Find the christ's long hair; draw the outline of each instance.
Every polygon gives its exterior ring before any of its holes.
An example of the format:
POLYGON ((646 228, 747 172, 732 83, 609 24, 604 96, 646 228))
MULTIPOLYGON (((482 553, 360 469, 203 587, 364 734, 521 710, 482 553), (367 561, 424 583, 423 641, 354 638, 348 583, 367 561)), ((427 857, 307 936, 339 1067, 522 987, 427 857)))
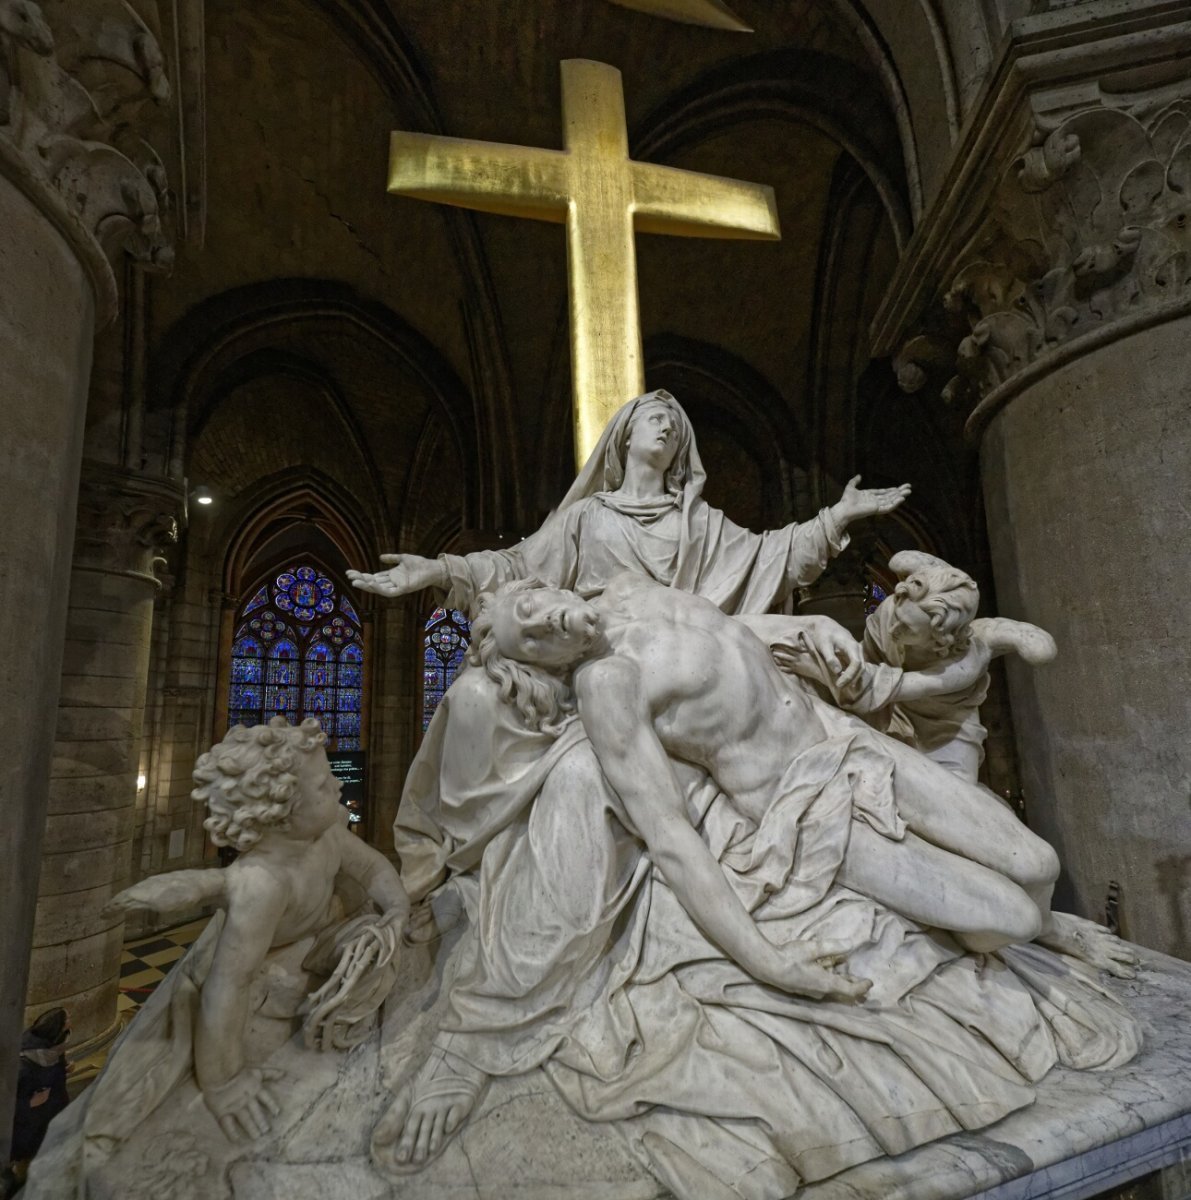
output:
POLYGON ((538 580, 522 579, 504 584, 493 593, 484 593, 479 600, 479 611, 471 626, 472 639, 467 654, 471 665, 481 666, 498 687, 501 699, 516 709, 528 729, 557 737, 566 721, 575 711, 574 694, 567 679, 535 664, 523 664, 501 654, 492 631, 492 619, 494 606, 509 595, 545 587, 538 580))

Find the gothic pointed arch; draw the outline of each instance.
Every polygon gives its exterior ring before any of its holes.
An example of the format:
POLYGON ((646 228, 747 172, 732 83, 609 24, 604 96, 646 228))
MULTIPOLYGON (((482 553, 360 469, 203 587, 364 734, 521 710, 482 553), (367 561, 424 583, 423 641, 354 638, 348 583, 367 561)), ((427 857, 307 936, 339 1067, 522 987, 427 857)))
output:
POLYGON ((359 366, 346 348, 359 347, 356 358, 367 356, 386 381, 401 380, 409 399, 421 410, 435 410, 450 431, 464 466, 459 500, 471 521, 490 504, 491 477, 484 464, 488 455, 478 439, 473 398, 444 357, 422 334, 386 307, 332 281, 292 279, 234 289, 198 304, 170 330, 153 362, 151 394, 163 398, 168 436, 167 458, 172 476, 186 476, 190 445, 221 404, 240 387, 271 372, 281 377, 321 379, 329 396, 338 397, 350 437, 365 457, 368 473, 378 479, 397 468, 381 450, 401 410, 398 397, 387 398, 371 379, 355 387, 359 366))

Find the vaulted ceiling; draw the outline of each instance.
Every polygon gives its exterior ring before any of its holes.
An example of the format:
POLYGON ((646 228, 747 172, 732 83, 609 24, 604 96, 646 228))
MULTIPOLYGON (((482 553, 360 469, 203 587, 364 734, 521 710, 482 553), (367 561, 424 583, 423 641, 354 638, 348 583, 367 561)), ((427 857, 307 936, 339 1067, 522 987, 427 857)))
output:
POLYGON ((632 153, 638 158, 773 185, 784 235, 778 244, 639 237, 641 308, 650 386, 668 386, 690 407, 709 462, 709 497, 752 526, 803 516, 857 468, 876 482, 911 477, 923 495, 916 519, 942 543, 969 537, 971 464, 939 473, 958 445, 955 427, 896 395, 887 369, 870 366, 866 327, 925 200, 941 180, 949 144, 973 86, 971 45, 958 72, 933 0, 865 5, 856 0, 740 0, 732 6, 756 31, 746 35, 676 23, 600 0, 271 0, 267 5, 207 0, 205 22, 206 230, 181 245, 173 274, 149 285, 152 422, 162 455, 168 438, 190 474, 242 506, 305 476, 341 493, 367 546, 435 552, 462 529, 526 531, 556 502, 571 474, 565 246, 561 227, 455 210, 385 194, 388 133, 396 128, 548 147, 560 146, 558 62, 571 57, 597 58, 622 70, 632 153), (916 23, 937 39, 894 54, 916 23), (932 475, 946 495, 929 497, 932 475))

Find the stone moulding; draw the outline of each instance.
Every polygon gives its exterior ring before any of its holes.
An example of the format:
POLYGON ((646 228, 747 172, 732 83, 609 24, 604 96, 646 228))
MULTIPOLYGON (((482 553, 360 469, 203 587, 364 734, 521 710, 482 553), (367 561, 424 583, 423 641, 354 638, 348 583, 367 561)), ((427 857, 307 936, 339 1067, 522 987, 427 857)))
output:
POLYGON ((167 218, 171 202, 161 158, 142 136, 152 110, 169 102, 170 89, 161 48, 153 31, 125 0, 0 0, 0 170, 55 226, 78 255, 95 291, 97 328, 109 322, 117 311, 118 291, 111 260, 125 251, 147 268, 168 269, 174 260, 167 218))
POLYGON ((180 485, 171 480, 159 479, 124 471, 95 462, 85 461, 79 501, 74 570, 124 575, 159 589, 163 586, 154 569, 165 549, 177 540, 179 520, 184 517, 185 495, 180 485))
POLYGON ((977 441, 990 417, 1041 371, 1138 328, 1178 315, 1191 303, 1191 71, 1191 4, 1167 2, 1120 8, 1100 2, 1017 22, 1005 55, 933 216, 914 239, 872 328, 877 353, 890 354, 903 391, 939 390, 944 401, 971 409, 967 435, 977 441))

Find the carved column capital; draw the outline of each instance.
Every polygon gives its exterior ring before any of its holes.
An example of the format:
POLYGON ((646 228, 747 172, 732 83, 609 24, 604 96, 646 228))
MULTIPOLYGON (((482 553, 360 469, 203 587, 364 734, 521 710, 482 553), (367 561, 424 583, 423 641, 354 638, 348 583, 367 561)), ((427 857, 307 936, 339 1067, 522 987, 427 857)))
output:
POLYGON ((1153 2, 1115 14, 1096 2, 1065 6, 1014 25, 1015 43, 957 164, 952 190, 939 201, 933 236, 918 235, 876 325, 904 391, 939 387, 944 401, 969 409, 968 432, 977 437, 993 414, 1035 374, 1145 324, 1191 309, 1191 81, 1184 64, 1191 45, 1191 5, 1153 2))
POLYGON ((162 582, 155 569, 167 549, 176 541, 185 506, 185 496, 179 485, 172 481, 139 475, 85 460, 81 479, 75 549, 75 568, 130 576, 158 588, 162 582))
POLYGON ((169 196, 162 159, 149 141, 165 127, 158 111, 170 100, 170 88, 158 36, 125 0, 0 0, 0 169, 52 220, 78 253, 96 288, 97 326, 106 323, 116 313, 116 284, 110 261, 125 251, 149 268, 166 269, 172 264, 173 252, 168 227, 169 196))

